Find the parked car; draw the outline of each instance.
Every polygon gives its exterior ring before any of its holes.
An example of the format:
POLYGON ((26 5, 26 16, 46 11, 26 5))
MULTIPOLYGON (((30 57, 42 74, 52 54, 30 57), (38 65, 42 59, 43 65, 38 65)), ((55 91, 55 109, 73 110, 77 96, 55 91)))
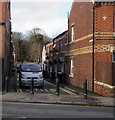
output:
POLYGON ((20 70, 21 64, 16 64, 15 67, 16 67, 16 71, 19 71, 20 70))
POLYGON ((44 81, 42 71, 41 65, 36 63, 24 63, 26 64, 22 64, 20 68, 20 85, 23 86, 30 86, 31 84, 31 78, 35 79, 34 80, 34 86, 38 87, 43 88, 44 84, 44 81))

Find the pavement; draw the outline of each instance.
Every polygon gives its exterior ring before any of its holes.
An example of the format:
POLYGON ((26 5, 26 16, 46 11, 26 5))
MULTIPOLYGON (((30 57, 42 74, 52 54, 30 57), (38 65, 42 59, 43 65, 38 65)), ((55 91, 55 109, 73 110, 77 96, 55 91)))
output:
POLYGON ((75 105, 92 106, 96 106, 111 107, 115 107, 114 100, 114 98, 106 97, 101 96, 95 93, 89 92, 88 93, 87 99, 83 96, 82 91, 81 89, 76 88, 76 89, 73 87, 62 85, 61 84, 60 89, 65 90, 63 89, 71 91, 69 92, 74 94, 69 95, 66 95, 62 94, 58 95, 51 93, 53 94, 47 93, 36 93, 32 94, 28 92, 29 93, 25 92, 18 92, 11 90, 10 92, 6 92, 2 93, 2 101, 0 98, 0 101, 5 102, 14 102, 31 103, 35 103, 52 104, 58 104, 75 105))
POLYGON ((103 97, 94 97, 90 96, 92 97, 89 96, 86 100, 83 96, 79 95, 59 95, 59 96, 55 94, 38 93, 33 94, 29 93, 19 93, 13 92, 11 93, 6 93, 2 94, 2 102, 15 102, 30 103, 36 103, 51 104, 59 104, 74 105, 92 106, 98 106, 111 107, 115 106, 113 103, 113 98, 103 97))

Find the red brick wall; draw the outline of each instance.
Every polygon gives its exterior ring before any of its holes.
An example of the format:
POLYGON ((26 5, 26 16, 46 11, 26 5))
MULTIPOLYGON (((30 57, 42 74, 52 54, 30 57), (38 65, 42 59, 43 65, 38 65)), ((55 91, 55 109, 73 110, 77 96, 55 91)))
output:
POLYGON ((110 52, 98 52, 100 53, 95 53, 96 58, 94 59, 98 62, 111 62, 112 60, 112 53, 110 52))
MULTIPOLYGON (((5 34, 5 27, 6 26, 2 25, 0 27, 0 47, 1 45, 0 49, 1 47, 0 52, 0 57, 3 58, 5 53, 4 54, 5 48, 4 50, 5 46, 4 48, 5 34)), ((6 13, 6 6, 5 2, 0 2, 0 21, 1 23, 5 23, 6 21, 6 15, 5 17, 6 13)))
POLYGON ((105 83, 105 85, 106 86, 98 85, 100 84, 95 84, 95 91, 100 94, 106 96, 114 97, 113 96, 115 97, 115 89, 112 88, 112 86, 115 86, 115 63, 107 62, 98 62, 97 65, 98 69, 97 67, 96 80, 100 82, 105 83), (111 85, 109 87, 107 86, 106 85, 111 85))
POLYGON ((54 39, 54 43, 56 44, 56 48, 59 52, 63 52, 64 50, 64 53, 67 49, 67 45, 66 47, 67 41, 67 39, 68 35, 67 37, 68 32, 66 31, 64 32, 58 36, 54 39))
POLYGON ((6 2, 0 2, 0 23, 1 21, 4 22, 6 21, 6 2))
MULTIPOLYGON (((74 2, 70 13, 69 22, 69 42, 71 42, 71 26, 74 25, 75 29, 75 40, 83 37, 88 35, 92 33, 93 28, 92 24, 93 20, 92 17, 93 13, 92 10, 92 6, 93 4, 89 2, 90 3, 84 2, 74 2)), ((88 81, 88 89, 92 90, 92 54, 90 53, 85 54, 83 53, 81 54, 77 53, 79 54, 69 56, 71 60, 72 58, 74 62, 74 73, 73 77, 71 77, 68 75, 68 82, 72 84, 73 85, 78 86, 83 88, 83 83, 86 78, 88 81)), ((69 51, 77 49, 82 48, 89 46, 91 46, 91 43, 88 41, 92 39, 92 35, 91 37, 87 37, 84 39, 74 43, 69 44, 69 51)), ((68 68, 70 68, 70 64, 68 60, 68 68)), ((70 73, 69 69, 68 71, 68 74, 70 73)))
POLYGON ((3 87, 5 86, 5 82, 4 80, 5 76, 8 76, 12 74, 10 74, 11 72, 12 67, 11 69, 12 65, 13 67, 12 63, 13 65, 13 56, 12 52, 13 52, 11 48, 12 47, 10 41, 11 43, 11 30, 10 15, 10 3, 8 2, 0 2, 0 23, 4 23, 1 25, 0 26, 0 47, 1 45, 0 50, 0 57, 2 60, 1 64, 0 65, 1 67, 2 65, 2 76, 3 76, 2 80, 3 84, 2 82, 3 87))
POLYGON ((70 11, 69 24, 69 41, 71 41, 71 26, 74 25, 75 25, 75 39, 77 39, 85 36, 91 33, 92 33, 92 21, 93 23, 92 14, 92 5, 93 5, 92 3, 84 2, 74 2, 72 6, 71 13, 70 11))
POLYGON ((107 88, 109 87, 103 87, 105 86, 95 84, 95 88, 96 92, 104 96, 113 97, 114 96, 113 92, 114 93, 113 89, 107 88))
MULTIPOLYGON (((92 62, 91 60, 92 54, 88 53, 90 54, 87 54, 77 55, 72 58, 74 62, 74 76, 73 77, 69 77, 69 78, 68 82, 72 84, 73 85, 78 86, 83 88, 83 83, 86 78, 88 81, 88 89, 91 90, 92 90, 92 86, 91 88, 92 84, 91 86, 92 81, 91 76, 92 78, 92 68, 91 70, 92 62)), ((68 74, 71 72, 67 71, 70 72, 68 74)))
MULTIPOLYGON (((75 2, 77 3, 73 3, 72 8, 70 14, 69 21, 69 25, 68 29, 69 33, 69 40, 70 44, 68 46, 70 55, 68 55, 69 59, 68 60, 68 82, 74 85, 81 87, 83 87, 83 83, 84 79, 87 79, 88 81, 88 87, 91 91, 92 89, 92 55, 91 51, 85 53, 81 50, 85 47, 91 46, 91 43, 88 41, 92 39, 92 36, 88 37, 87 35, 92 34, 93 32, 93 4, 91 3, 85 3, 75 2), (73 59, 74 61, 74 76, 72 77, 69 76, 70 66, 70 59, 73 59), (75 40, 79 40, 80 41, 72 42, 71 41, 71 26, 74 25, 75 29, 75 40), (72 55, 72 50, 74 50, 77 49, 76 54, 74 51, 72 55), (81 38, 82 40, 78 39, 81 38)), ((95 92, 105 96, 112 96, 113 93, 112 84, 109 83, 113 83, 113 77, 111 73, 113 71, 112 66, 109 66, 109 69, 105 72, 108 72, 108 74, 104 74, 105 76, 103 77, 102 73, 100 77, 101 78, 111 76, 106 82, 101 81, 97 75, 97 73, 101 66, 97 66, 97 63, 101 63, 99 62, 106 63, 112 63, 112 52, 109 46, 115 44, 115 37, 113 34, 114 31, 113 26, 113 13, 115 13, 115 5, 114 1, 113 3, 107 2, 109 3, 104 2, 104 4, 102 1, 101 6, 95 7, 94 17, 95 23, 94 21, 95 33, 95 45, 94 64, 94 80, 102 83, 106 83, 104 85, 100 84, 94 84, 95 88, 95 92)))
POLYGON ((96 16, 95 23, 95 32, 114 32, 113 29, 113 19, 114 21, 113 16, 114 11, 115 13, 114 8, 115 6, 111 5, 109 5, 103 4, 105 5, 101 5, 101 7, 96 7, 95 12, 95 18, 96 16), (104 16, 108 18, 105 18, 105 21, 103 18, 104 16))
MULTIPOLYGON (((101 37, 100 35, 95 37, 96 38, 100 38, 96 40, 95 41, 95 45, 106 45, 115 44, 114 42, 115 38, 114 40, 115 37, 111 34, 109 33, 114 32, 113 25, 114 21, 113 23, 114 18, 113 20, 113 15, 115 12, 115 5, 112 5, 115 3, 111 3, 111 6, 110 3, 101 3, 101 6, 96 8, 95 11, 95 32, 99 32, 101 33, 101 37), (109 39, 109 38, 113 38, 114 39, 109 39), (104 18, 105 16, 105 20, 104 18), (103 32, 105 33, 102 33, 103 32)), ((108 66, 108 64, 112 62, 112 51, 107 51, 109 52, 104 51, 106 52, 96 52, 95 55, 95 80, 106 84, 109 85, 114 85, 112 84, 113 82, 113 77, 112 73, 113 69, 112 70, 112 65, 108 66), (102 74, 100 76, 99 71, 101 69, 104 69, 102 70, 101 70, 102 74), (97 64, 102 64, 101 66, 97 64)), ((95 84, 95 91, 105 96, 113 96, 113 88, 109 87, 110 86, 105 86, 97 84, 95 84)))

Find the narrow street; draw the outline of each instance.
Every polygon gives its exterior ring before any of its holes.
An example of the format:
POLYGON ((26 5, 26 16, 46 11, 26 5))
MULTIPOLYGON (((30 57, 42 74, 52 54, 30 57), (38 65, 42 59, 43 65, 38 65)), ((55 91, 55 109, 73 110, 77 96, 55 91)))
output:
MULTIPOLYGON (((8 92, 14 92, 29 93, 30 91, 30 86, 26 87, 19 87, 18 79, 19 75, 17 73, 13 75, 10 79, 8 83, 8 92)), ((44 79, 44 85, 43 89, 39 87, 34 87, 34 93, 44 93, 49 94, 47 93, 52 94, 56 94, 56 84, 54 81, 52 84, 51 80, 44 79)), ((62 95, 77 95, 69 90, 62 88, 59 84, 59 93, 62 95)))
POLYGON ((115 118, 114 110, 115 104, 114 105, 115 91, 115 0, 97 0, 77 1, 73 0, 65 1, 50 1, 26 0, 0 0, 0 87, 0 103, 0 112, 3 119, 1 120, 17 120, 39 118, 56 118, 61 118, 61 120, 75 118, 75 120, 81 118, 93 118, 93 120, 114 120, 115 118))
MULTIPOLYGON (((44 88, 42 89, 38 87, 34 87, 34 93, 45 93, 56 94, 56 85, 49 82, 48 81, 44 81, 44 88)), ((30 92, 30 87, 23 87, 19 89, 16 91, 23 92, 30 92)), ((60 88, 60 94, 63 95, 70 95, 69 91, 64 89, 60 88)))
POLYGON ((30 103, 32 104, 26 103, 3 103, 3 107, 2 117, 5 118, 113 118, 113 108, 99 107, 78 106, 66 105, 57 105, 51 104, 53 105, 45 104, 38 104, 30 103))
MULTIPOLYGON (((75 94, 75 93, 61 87, 61 84, 60 87, 60 94, 58 97, 56 94, 56 85, 46 80, 44 82, 44 88, 42 89, 38 87, 34 88, 34 93, 36 94, 31 94, 30 91, 30 87, 24 87, 20 88, 16 87, 16 76, 15 76, 10 80, 9 85, 10 83, 9 89, 10 91, 7 93, 3 95, 2 112, 2 120, 12 120, 17 119, 15 120, 34 118, 79 118, 104 118, 104 120, 108 119, 106 118, 111 118, 111 120, 113 120, 113 107, 99 106, 97 107, 99 100, 94 98, 88 98, 88 100, 85 100, 82 95, 75 94), (17 88, 17 90, 13 92, 13 88, 17 88)), ((109 103, 107 104, 110 104, 110 102, 108 99, 109 103)), ((106 103, 108 102, 105 99, 106 103)))

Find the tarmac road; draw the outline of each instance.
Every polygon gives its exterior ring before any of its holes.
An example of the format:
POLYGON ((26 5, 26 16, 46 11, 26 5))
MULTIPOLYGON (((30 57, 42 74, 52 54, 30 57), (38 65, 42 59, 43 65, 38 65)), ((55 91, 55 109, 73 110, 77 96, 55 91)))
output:
MULTIPOLYGON (((38 87, 35 87, 34 89, 34 93, 45 93, 56 94, 56 85, 53 84, 49 82, 45 81, 44 82, 44 88, 42 89, 38 87)), ((59 91, 61 95, 70 95, 75 93, 71 93, 69 90, 66 90, 62 88, 60 88, 60 91, 59 91)), ((18 90, 21 92, 30 92, 30 87, 23 87, 18 90)))
POLYGON ((3 104, 2 109, 3 109, 2 113, 2 117, 5 118, 36 118, 113 118, 113 108, 108 107, 91 107, 87 106, 67 105, 63 105, 45 104, 23 103, 10 103, 6 102, 5 104, 3 101, 3 104))

